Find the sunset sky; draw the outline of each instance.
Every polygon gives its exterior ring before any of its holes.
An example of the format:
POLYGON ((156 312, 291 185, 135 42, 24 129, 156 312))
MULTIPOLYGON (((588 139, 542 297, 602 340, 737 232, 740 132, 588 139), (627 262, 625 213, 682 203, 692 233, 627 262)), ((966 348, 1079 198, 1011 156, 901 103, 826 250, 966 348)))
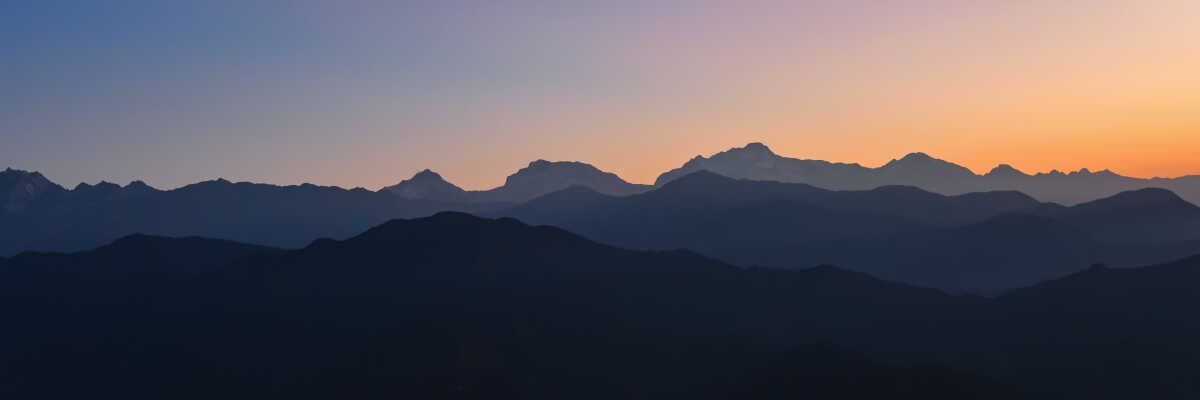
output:
POLYGON ((217 177, 281 184, 311 183, 377 189, 429 167, 467 189, 491 188, 533 159, 584 161, 638 183, 652 183, 657 175, 692 158, 760 140, 784 156, 878 165, 918 150, 983 173, 1004 162, 1027 172, 1105 168, 1136 177, 1200 174, 1200 0, 1032 0, 807 1, 803 0, 405 1, 48 1, 6 2, 0 13, 0 166, 40 171, 61 185, 142 179, 162 189, 217 177))

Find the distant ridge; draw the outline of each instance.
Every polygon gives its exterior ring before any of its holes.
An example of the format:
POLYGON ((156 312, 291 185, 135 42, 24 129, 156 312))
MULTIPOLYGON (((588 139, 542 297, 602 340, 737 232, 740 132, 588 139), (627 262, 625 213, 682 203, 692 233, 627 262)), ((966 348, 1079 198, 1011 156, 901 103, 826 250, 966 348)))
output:
POLYGON ((650 189, 648 185, 631 184, 612 173, 603 171, 587 163, 562 161, 554 162, 540 159, 530 162, 527 166, 508 176, 504 185, 489 190, 475 191, 465 191, 458 187, 443 180, 441 176, 427 169, 410 179, 393 186, 387 187, 380 191, 398 194, 401 198, 464 202, 471 203, 518 203, 527 201, 540 196, 575 186, 587 187, 600 193, 618 196, 640 193, 650 189))
MULTIPOLYGON (((698 155, 679 168, 664 173, 656 179, 655 186, 661 186, 673 180, 698 171, 705 170, 735 178, 744 179, 802 183, 807 183, 819 186, 839 181, 852 182, 859 182, 871 170, 858 164, 833 163, 819 160, 807 160, 795 159, 778 156, 762 143, 754 142, 740 148, 736 148, 718 153, 709 158, 698 155)), ((847 184, 859 189, 867 189, 871 186, 866 182, 847 184)))
POLYGON ((892 280, 957 292, 992 293, 1064 275, 1097 261, 1121 266, 1155 263, 1200 252, 1200 209, 1162 189, 1139 190, 1073 207, 1042 203, 1018 191, 995 191, 946 196, 910 186, 884 186, 868 190, 831 191, 807 184, 736 179, 703 170, 670 181, 653 191, 625 197, 607 196, 579 187, 548 195, 490 215, 515 217, 527 223, 557 226, 602 242, 633 249, 664 249, 685 248, 735 264, 792 267, 832 263, 892 280))
POLYGON ((403 181, 396 185, 381 189, 381 191, 393 193, 405 199, 423 199, 449 201, 467 201, 467 192, 457 186, 446 181, 438 174, 426 168, 408 180, 403 181))
MULTIPOLYGON (((81 184, 69 191, 46 180, 36 173, 10 170, 0 173, 0 192, 8 196, 4 208, 0 212, 0 257, 26 251, 76 251, 95 247, 124 236, 137 233, 170 236, 200 236, 287 248, 301 247, 320 237, 343 238, 386 220, 396 218, 426 216, 444 210, 481 211, 498 205, 464 203, 448 197, 444 200, 398 198, 395 194, 308 184, 282 186, 215 179, 164 191, 153 188, 143 182, 135 181, 123 187, 113 183, 81 184)), ((418 175, 414 181, 420 183, 436 175, 431 172, 418 175)))
POLYGON ((1087 169, 1066 173, 1055 170, 1048 173, 1027 174, 1007 164, 1001 164, 986 174, 979 175, 962 166, 922 153, 912 153, 877 168, 870 168, 855 164, 834 163, 826 161, 790 158, 777 155, 764 144, 755 142, 715 154, 710 157, 697 156, 678 168, 662 174, 656 180, 655 185, 659 186, 693 172, 706 170, 734 178, 797 183, 805 183, 832 190, 858 190, 890 185, 908 185, 947 195, 996 190, 1013 190, 1025 193, 1043 201, 1072 205, 1111 196, 1121 192, 1154 187, 1169 189, 1192 203, 1200 203, 1200 175, 1171 178, 1140 179, 1122 176, 1108 170, 1093 172, 1087 169))

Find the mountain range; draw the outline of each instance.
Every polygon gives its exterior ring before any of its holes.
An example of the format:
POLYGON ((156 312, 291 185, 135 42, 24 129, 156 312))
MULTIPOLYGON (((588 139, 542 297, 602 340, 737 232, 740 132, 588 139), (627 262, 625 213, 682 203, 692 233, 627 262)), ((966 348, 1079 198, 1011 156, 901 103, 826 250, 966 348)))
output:
POLYGON ((384 189, 406 198, 448 201, 519 203, 572 186, 585 186, 604 194, 622 196, 644 192, 695 172, 708 171, 732 178, 791 183, 804 183, 830 190, 866 190, 884 186, 911 186, 946 195, 993 191, 1018 191, 1044 202, 1073 205, 1112 196, 1122 192, 1151 188, 1168 189, 1193 203, 1200 203, 1200 175, 1171 178, 1142 179, 1122 176, 1108 170, 1093 172, 1086 169, 1068 173, 1054 171, 1029 175, 1003 163, 982 176, 967 168, 921 153, 912 153, 876 168, 853 164, 791 158, 777 155, 762 143, 750 143, 743 147, 720 152, 709 157, 697 156, 677 168, 661 174, 652 185, 631 184, 612 174, 583 163, 536 161, 509 177, 505 185, 486 191, 465 191, 426 169, 410 179, 384 189))
MULTIPOLYGON (((520 203, 573 186, 584 186, 604 194, 620 196, 642 193, 694 172, 709 171, 731 178, 808 184, 830 190, 865 190, 885 186, 911 186, 946 195, 993 191, 1018 191, 1044 202, 1072 205, 1112 196, 1122 192, 1150 188, 1168 189, 1191 203, 1200 203, 1200 175, 1145 179, 1122 176, 1108 170, 1093 172, 1086 169, 1068 173, 1054 171, 1029 175, 1004 163, 980 176, 965 167, 921 153, 912 153, 874 169, 855 164, 791 158, 777 155, 762 143, 750 143, 743 147, 720 152, 709 157, 697 156, 677 168, 661 174, 652 185, 632 184, 610 172, 603 171, 587 163, 537 160, 507 177, 503 185, 487 190, 465 190, 445 180, 440 174, 428 169, 420 171, 411 178, 380 190, 404 199, 457 203, 520 203)), ((7 196, 4 211, 15 211, 36 197, 65 190, 35 173, 10 169, 0 174, 0 191, 7 196)))
POLYGON ((495 203, 521 203, 543 195, 575 186, 584 186, 605 194, 621 196, 639 193, 649 190, 650 186, 629 183, 612 173, 602 171, 586 163, 574 162, 552 162, 544 160, 536 160, 512 175, 508 176, 504 185, 493 189, 481 191, 466 191, 446 181, 438 174, 428 169, 418 173, 410 179, 393 186, 385 187, 381 191, 393 193, 407 199, 419 199, 460 202, 495 203))
POLYGON ((790 158, 777 155, 762 143, 750 143, 744 147, 731 149, 708 157, 697 156, 679 168, 664 173, 657 178, 655 185, 659 186, 694 172, 705 170, 733 178, 809 184, 832 190, 861 190, 890 185, 913 186, 941 194, 951 195, 982 191, 1013 190, 1027 194, 1041 201, 1072 205, 1115 195, 1120 192, 1149 188, 1163 188, 1171 190, 1193 203, 1200 203, 1200 174, 1174 178, 1141 179, 1122 176, 1108 170, 1093 172, 1086 169, 1068 173, 1054 171, 1029 175, 1006 164, 999 165, 986 174, 979 175, 964 167, 921 153, 913 153, 891 161, 878 168, 865 167, 858 164, 833 163, 825 161, 790 158))
POLYGON ((505 186, 485 192, 462 191, 428 170, 405 182, 376 192, 309 185, 281 186, 213 180, 170 190, 159 190, 137 181, 124 187, 105 182, 67 190, 32 172, 9 170, 0 173, 0 190, 9 200, 0 218, 0 257, 26 251, 81 251, 136 233, 172 236, 199 236, 286 248, 299 248, 320 237, 342 239, 389 219, 428 216, 440 211, 461 211, 562 227, 601 242, 636 249, 687 249, 734 264, 798 268, 831 263, 891 280, 957 292, 992 293, 1070 274, 1096 262, 1124 266, 1152 264, 1200 252, 1200 208, 1163 189, 1141 189, 1069 207, 1040 201, 1016 191, 996 191, 947 196, 908 186, 886 186, 865 190, 833 191, 806 184, 734 179, 706 171, 693 173, 653 188, 638 187, 584 164, 537 161, 510 177, 505 186), (525 198, 573 182, 584 182, 522 202, 500 201, 525 198), (605 186, 613 195, 593 190, 591 186, 605 186))
POLYGON ((514 217, 528 223, 558 226, 608 244, 637 249, 666 249, 685 248, 735 264, 792 267, 834 264, 897 281, 955 291, 992 292, 1029 285, 1072 273, 1096 262, 1128 266, 1162 262, 1200 252, 1200 209, 1165 190, 1143 189, 1071 207, 1039 202, 1018 192, 1000 191, 946 196, 904 186, 887 186, 869 190, 831 191, 804 184, 741 180, 701 171, 673 180, 653 191, 625 197, 607 196, 579 186, 487 215, 514 217))
POLYGON ((1200 320, 1189 306, 1200 301, 1198 256, 1148 268, 1116 269, 1099 266, 992 298, 962 296, 886 281, 829 265, 796 270, 737 267, 687 251, 635 251, 606 246, 554 227, 532 226, 510 219, 484 219, 460 213, 440 213, 429 218, 390 221, 345 240, 320 239, 298 250, 283 250, 209 239, 129 236, 91 251, 69 254, 27 253, 0 261, 0 308, 7 325, 0 333, 0 392, 10 398, 209 398, 235 392, 245 397, 354 398, 874 398, 894 396, 943 399, 1053 398, 1058 399, 1194 398, 1200 391, 1200 320))
POLYGON ((388 193, 310 185, 286 186, 232 182, 220 179, 198 183, 171 190, 157 190, 139 181, 123 186, 105 182, 95 185, 81 184, 70 190, 48 182, 38 173, 10 170, 0 173, 0 193, 9 196, 9 205, 0 215, 0 256, 11 255, 24 251, 76 251, 92 248, 133 233, 173 236, 202 236, 272 246, 295 248, 303 246, 320 237, 345 238, 392 218, 427 216, 442 210, 478 211, 500 206, 486 203, 465 203, 404 199, 388 193))

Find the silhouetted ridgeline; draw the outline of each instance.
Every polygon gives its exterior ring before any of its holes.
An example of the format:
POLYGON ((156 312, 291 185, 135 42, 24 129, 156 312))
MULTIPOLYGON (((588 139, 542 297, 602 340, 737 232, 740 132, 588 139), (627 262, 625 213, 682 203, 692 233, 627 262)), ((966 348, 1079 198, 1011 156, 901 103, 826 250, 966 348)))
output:
POLYGON ((910 187, 891 186, 861 191, 830 191, 803 184, 738 180, 703 171, 671 181, 655 191, 624 197, 606 196, 578 186, 491 214, 514 217, 529 223, 559 226, 602 242, 635 249, 689 249, 736 264, 793 267, 834 264, 893 280, 954 291, 996 292, 1066 275, 1098 262, 1127 266, 1164 262, 1200 252, 1200 209, 1163 190, 1136 191, 1072 207, 1040 203, 1018 192, 985 192, 946 197, 910 187))
POLYGON ((611 196, 583 186, 571 186, 516 206, 506 202, 483 202, 479 196, 518 199, 580 181, 618 193, 643 190, 584 164, 539 161, 511 176, 506 186, 487 192, 462 191, 428 170, 397 186, 375 192, 306 185, 285 187, 215 180, 162 192, 137 181, 123 188, 114 184, 82 185, 68 191, 35 173, 7 170, 0 180, 9 200, 0 216, 0 256, 28 250, 72 251, 91 248, 132 233, 172 236, 201 236, 288 248, 302 247, 318 237, 344 238, 392 218, 428 216, 439 211, 454 210, 517 218, 532 223, 559 226, 608 244, 640 249, 689 249, 736 264, 790 267, 835 264, 888 279, 954 291, 992 293, 1066 275, 1098 262, 1124 267, 1162 262, 1200 252, 1200 209, 1163 189, 1143 189, 1070 207, 1039 202, 1019 192, 1001 191, 945 196, 902 185, 855 191, 831 191, 804 184, 738 180, 702 171, 672 181, 657 189, 623 197, 611 196))
POLYGON ((1068 399, 1191 398, 1200 393, 1199 317, 1189 306, 1200 300, 1188 283, 1200 279, 1200 257, 1162 266, 1125 270, 1098 268, 992 299, 965 297, 885 281, 834 267, 789 270, 735 267, 685 251, 643 252, 605 246, 553 227, 532 227, 511 219, 490 220, 444 212, 430 218, 392 221, 345 241, 320 240, 303 249, 287 251, 213 240, 130 236, 93 251, 73 254, 25 254, 0 261, 0 312, 7 322, 0 334, 0 393, 9 398, 209 398, 236 393, 238 397, 367 398, 795 398, 831 396, 843 398, 1064 398, 1068 399))
POLYGON ((0 199, 5 201, 0 212, 0 255, 11 255, 21 251, 76 251, 95 247, 129 234, 143 233, 173 236, 197 235, 282 247, 300 247, 319 237, 343 238, 392 218, 420 217, 447 210, 479 212, 510 205, 575 185, 586 185, 602 192, 623 195, 646 191, 649 186, 630 184, 611 174, 582 163, 537 161, 508 177, 505 185, 488 191, 465 191, 445 181, 436 173, 426 170, 399 184, 377 192, 310 185, 288 186, 229 182, 221 179, 199 183, 168 191, 156 190, 139 181, 124 187, 105 182, 95 186, 81 184, 73 190, 67 190, 36 173, 9 169, 0 174, 0 199))
POLYGON ((520 203, 553 192, 576 186, 585 186, 602 193, 621 196, 643 192, 650 189, 650 186, 629 183, 612 173, 602 171, 586 163, 574 162, 551 162, 543 160, 537 160, 508 177, 504 185, 493 189, 482 191, 466 191, 446 181, 438 174, 426 169, 408 180, 381 190, 397 194, 404 198, 467 202, 520 203))
POLYGON ((834 163, 818 160, 806 160, 778 156, 761 143, 751 143, 742 148, 736 148, 707 157, 697 156, 679 168, 660 175, 654 185, 659 186, 691 173, 706 170, 733 178, 810 184, 831 190, 860 190, 889 185, 915 186, 929 191, 950 195, 984 191, 1013 190, 1028 194, 1042 201, 1071 205, 1111 196, 1121 192, 1147 188, 1167 188, 1194 203, 1200 203, 1200 175, 1171 178, 1140 179, 1122 176, 1107 170, 1094 173, 1086 169, 1068 173, 1054 171, 1032 175, 1026 174, 1006 164, 999 165, 985 175, 978 175, 964 167, 932 157, 924 153, 913 153, 878 168, 870 168, 855 164, 834 163))
MULTIPOLYGON (((790 158, 777 155, 762 143, 750 143, 744 147, 731 149, 709 157, 697 156, 680 167, 661 174, 653 185, 657 187, 695 172, 708 171, 732 178, 793 183, 804 183, 831 190, 866 190, 886 186, 911 186, 946 195, 994 191, 1017 191, 1028 194, 1041 201, 1072 205, 1112 196, 1122 192, 1150 188, 1167 188, 1194 203, 1200 202, 1200 175, 1171 178, 1140 179, 1122 176, 1107 170, 1094 173, 1085 169, 1069 173, 1054 171, 1029 175, 1006 164, 999 165, 986 174, 979 175, 964 167, 921 153, 912 153, 877 168, 870 168, 855 164, 790 158)), ((510 176, 503 186, 485 191, 465 191, 445 181, 438 175, 427 170, 400 184, 385 189, 411 199, 477 202, 521 202, 572 186, 584 186, 605 194, 620 196, 644 192, 652 187, 627 183, 614 174, 601 171, 590 165, 576 162, 550 162, 539 160, 510 176)))
POLYGON ((138 181, 123 187, 108 182, 93 186, 82 184, 70 191, 44 180, 40 174, 6 170, 0 183, 31 181, 0 187, 0 192, 8 195, 10 200, 5 212, 0 212, 0 255, 11 255, 21 251, 76 251, 95 247, 126 235, 137 233, 171 236, 201 236, 283 247, 302 247, 318 237, 344 238, 393 218, 428 216, 442 210, 477 211, 499 206, 485 203, 464 204, 425 200, 402 199, 391 194, 311 185, 285 186, 231 182, 223 180, 207 181, 168 191, 156 190, 138 181))

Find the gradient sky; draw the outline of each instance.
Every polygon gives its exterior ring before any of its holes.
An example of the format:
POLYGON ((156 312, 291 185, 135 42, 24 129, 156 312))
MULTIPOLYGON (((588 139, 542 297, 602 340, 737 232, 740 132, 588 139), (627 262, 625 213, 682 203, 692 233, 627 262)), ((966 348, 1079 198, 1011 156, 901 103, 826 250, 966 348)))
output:
POLYGON ((465 188, 482 189, 501 184, 505 176, 535 159, 585 161, 641 184, 693 157, 760 140, 782 155, 877 165, 917 150, 984 172, 1005 162, 1027 172, 1105 168, 1136 177, 1200 174, 1200 0, 1030 0, 806 1, 802 0, 406 1, 5 1, 0 12, 0 165, 40 171, 63 185, 141 179, 164 189, 215 177, 282 184, 306 183, 376 189, 430 167, 465 188))

